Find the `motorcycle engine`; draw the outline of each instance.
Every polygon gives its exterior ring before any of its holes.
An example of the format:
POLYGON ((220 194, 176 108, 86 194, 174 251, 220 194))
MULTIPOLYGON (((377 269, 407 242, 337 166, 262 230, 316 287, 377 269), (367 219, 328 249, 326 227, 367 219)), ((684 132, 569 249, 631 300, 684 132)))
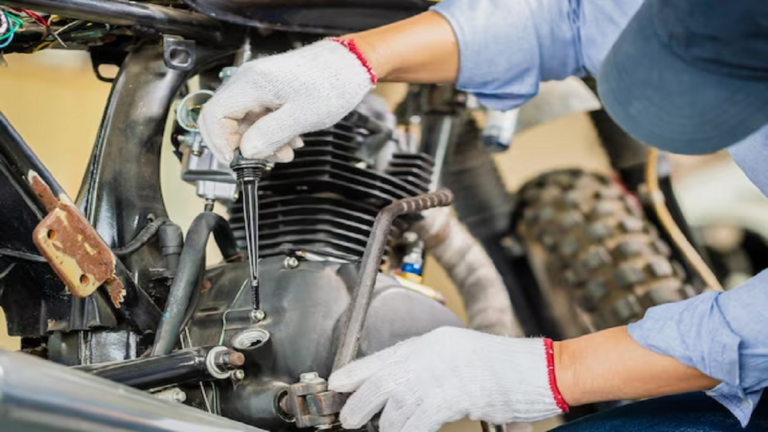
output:
MULTIPOLYGON (((432 158, 404 146, 394 138, 395 120, 382 100, 371 95, 352 113, 334 127, 303 136, 305 147, 297 150, 294 162, 275 165, 259 184, 259 239, 261 302, 266 318, 252 316, 248 263, 223 263, 206 271, 195 310, 182 334, 182 347, 226 345, 245 354, 244 374, 186 389, 192 405, 269 430, 289 430, 297 428, 279 404, 289 385, 297 382, 302 374, 313 373, 327 379, 339 341, 340 327, 355 284, 358 267, 377 213, 390 202, 428 192, 431 176, 432 158)), ((461 321, 441 303, 388 274, 380 273, 364 326, 358 355, 366 355, 442 326, 462 326, 461 321)), ((229 168, 218 164, 191 130, 179 148, 185 168, 184 179, 197 184, 200 197, 225 203, 229 209, 229 222, 241 249, 245 249, 242 205, 236 197, 236 182, 229 168)), ((397 248, 413 219, 399 218, 393 226, 383 267, 396 268, 402 257, 397 248)))

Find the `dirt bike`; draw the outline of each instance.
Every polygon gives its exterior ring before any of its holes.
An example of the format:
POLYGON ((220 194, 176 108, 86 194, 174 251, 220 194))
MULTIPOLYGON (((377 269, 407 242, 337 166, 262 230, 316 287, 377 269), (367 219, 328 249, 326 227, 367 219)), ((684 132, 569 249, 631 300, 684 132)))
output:
MULTIPOLYGON (((293 163, 272 165, 259 186, 259 245, 262 313, 253 313, 248 285, 243 207, 234 173, 207 150, 196 123, 202 104, 247 60, 332 35, 380 26, 426 10, 431 2, 419 0, 167 0, 129 2, 122 0, 12 0, 3 2, 2 52, 30 53, 53 46, 89 51, 96 76, 113 86, 79 194, 71 200, 4 117, 0 116, 0 198, 0 304, 6 313, 9 334, 22 337, 22 353, 0 353, 2 421, 12 430, 282 430, 334 428, 344 396, 328 391, 325 378, 341 364, 442 326, 463 326, 462 321, 441 303, 439 294, 420 283, 424 253, 447 256, 425 210, 450 204, 453 189, 455 210, 471 236, 450 216, 443 221, 470 245, 481 245, 478 261, 462 271, 446 257, 442 261, 464 296, 473 329, 567 337, 636 320, 648 306, 691 296, 703 288, 684 253, 647 211, 652 207, 642 197, 647 150, 618 129, 601 110, 592 114, 618 175, 616 179, 574 170, 543 174, 513 195, 505 189, 485 144, 470 96, 446 86, 414 86, 394 113, 373 95, 334 127, 306 135, 293 163), (165 136, 170 136, 185 179, 207 203, 185 234, 168 217, 159 184, 160 150, 165 136), (212 233, 225 260, 205 269, 205 244, 212 233), (471 283, 476 275, 492 275, 492 281, 478 288, 471 283), (212 212, 214 202, 227 206, 228 219, 212 212), (104 65, 119 65, 117 77, 104 76, 104 65)), ((666 176, 660 184, 675 211, 666 176)), ((674 219, 685 230, 680 212, 674 219)))

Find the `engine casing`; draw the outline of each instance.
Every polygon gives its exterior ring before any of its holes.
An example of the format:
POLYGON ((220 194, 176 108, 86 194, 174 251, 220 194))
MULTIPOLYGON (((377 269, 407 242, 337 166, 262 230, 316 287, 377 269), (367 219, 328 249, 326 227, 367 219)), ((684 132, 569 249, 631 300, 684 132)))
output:
MULTIPOLYGON (((191 346, 232 345, 232 339, 243 331, 266 330, 270 338, 252 350, 246 349, 245 379, 220 387, 220 405, 224 416, 272 430, 290 428, 290 424, 281 421, 275 402, 276 395, 290 384, 298 381, 300 373, 317 372, 326 379, 331 371, 343 315, 350 302, 358 266, 354 264, 319 261, 296 261, 276 256, 260 260, 261 301, 267 316, 262 322, 254 323, 251 317, 251 298, 247 264, 243 263, 227 264, 211 269, 207 272, 197 309, 188 326, 191 346)), ((380 274, 369 310, 360 344, 359 356, 367 355, 393 345, 398 342, 443 326, 463 326, 461 320, 446 307, 434 300, 402 286, 393 278, 380 274)))

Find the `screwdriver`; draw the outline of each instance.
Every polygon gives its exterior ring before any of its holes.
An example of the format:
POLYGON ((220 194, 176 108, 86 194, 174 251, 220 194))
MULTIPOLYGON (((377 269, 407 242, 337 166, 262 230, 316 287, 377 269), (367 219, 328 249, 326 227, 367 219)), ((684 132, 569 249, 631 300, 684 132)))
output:
POLYGON ((233 160, 230 166, 236 175, 240 187, 243 206, 247 253, 250 270, 250 278, 252 297, 252 318, 256 321, 264 320, 265 314, 260 307, 258 263, 258 184, 268 163, 264 160, 244 158, 238 149, 236 150, 233 160))

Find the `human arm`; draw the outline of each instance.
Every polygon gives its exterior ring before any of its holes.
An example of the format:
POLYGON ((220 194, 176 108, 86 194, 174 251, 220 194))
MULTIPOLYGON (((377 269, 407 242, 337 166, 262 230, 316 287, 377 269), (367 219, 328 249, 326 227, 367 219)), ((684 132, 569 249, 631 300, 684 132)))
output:
POLYGON ((342 392, 354 392, 341 412, 342 426, 352 429, 362 426, 377 412, 383 410, 380 422, 381 432, 433 432, 443 424, 464 417, 499 424, 540 420, 567 411, 568 406, 600 401, 657 396, 713 388, 718 382, 698 371, 675 360, 642 347, 629 336, 625 326, 562 342, 554 343, 545 339, 524 339, 495 336, 459 329, 440 329, 421 337, 413 339, 354 363, 332 375, 329 382, 331 389, 342 392))
POLYGON ((327 40, 283 54, 248 62, 203 108, 200 125, 205 142, 220 159, 227 161, 238 146, 246 157, 271 157, 277 161, 289 161, 294 156, 291 147, 301 146, 298 135, 332 125, 349 112, 376 83, 362 66, 369 65, 373 76, 381 80, 428 83, 455 82, 459 89, 475 94, 482 104, 494 109, 509 109, 519 106, 537 93, 539 82, 595 71, 611 44, 639 5, 642 0, 517 0, 513 2, 500 2, 496 0, 446 0, 425 13, 398 23, 340 38, 356 42, 355 54, 327 40))
POLYGON ((644 347, 630 337, 626 325, 573 339, 555 343, 555 369, 558 385, 565 400, 572 406, 605 401, 641 399, 709 389, 714 388, 719 382, 694 368, 683 364, 671 357, 659 354, 644 347))
POLYGON ((731 411, 743 425, 747 424, 755 407, 768 383, 768 284, 768 271, 763 271, 738 287, 725 292, 708 292, 682 302, 666 304, 650 309, 642 320, 629 326, 630 336, 643 346, 655 352, 675 358, 680 362, 697 369, 722 383, 707 393, 731 411))

